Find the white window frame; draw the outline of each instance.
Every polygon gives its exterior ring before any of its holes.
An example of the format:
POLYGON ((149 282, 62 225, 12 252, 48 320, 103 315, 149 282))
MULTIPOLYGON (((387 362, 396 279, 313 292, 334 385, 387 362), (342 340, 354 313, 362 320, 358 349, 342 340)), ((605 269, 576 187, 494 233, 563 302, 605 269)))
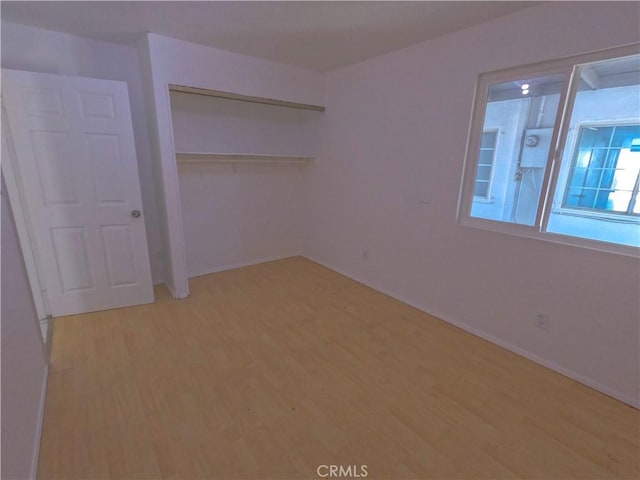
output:
POLYGON ((620 57, 640 54, 640 43, 635 43, 622 46, 524 66, 483 73, 479 76, 474 94, 474 103, 472 117, 469 127, 462 181, 458 200, 457 221, 459 225, 508 234, 636 257, 640 255, 640 249, 625 245, 548 232, 547 229, 558 184, 560 168, 565 148, 572 148, 566 145, 569 125, 580 78, 580 65, 620 57), (494 84, 520 80, 524 78, 549 75, 562 74, 565 78, 561 93, 546 166, 534 225, 530 226, 470 216, 474 198, 474 187, 479 151, 483 130, 489 87, 494 84))

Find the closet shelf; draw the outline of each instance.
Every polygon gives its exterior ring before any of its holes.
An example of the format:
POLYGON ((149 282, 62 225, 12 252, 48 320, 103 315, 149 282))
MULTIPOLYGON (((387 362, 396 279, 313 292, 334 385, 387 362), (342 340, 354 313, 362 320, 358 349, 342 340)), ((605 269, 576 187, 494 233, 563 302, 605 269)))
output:
POLYGON ((323 112, 325 111, 325 107, 321 105, 306 104, 288 101, 255 96, 251 96, 221 91, 207 89, 173 84, 169 84, 169 91, 174 92, 193 94, 249 102, 293 108, 323 112))
POLYGON ((242 162, 265 163, 308 163, 314 160, 315 156, 300 156, 272 154, 249 154, 227 153, 191 152, 176 152, 176 158, 178 162, 189 163, 231 163, 242 162))

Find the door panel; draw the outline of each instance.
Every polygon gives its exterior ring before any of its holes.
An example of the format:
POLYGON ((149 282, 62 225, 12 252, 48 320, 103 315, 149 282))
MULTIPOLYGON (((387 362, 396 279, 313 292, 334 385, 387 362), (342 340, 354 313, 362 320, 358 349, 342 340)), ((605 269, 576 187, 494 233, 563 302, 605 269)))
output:
POLYGON ((7 70, 3 70, 2 93, 18 173, 31 232, 34 238, 44 282, 43 288, 53 315, 58 316, 152 302, 153 294, 143 216, 132 218, 132 210, 142 210, 142 205, 126 83, 120 82, 7 70))
POLYGON ((65 204, 70 205, 79 205, 79 199, 76 187, 78 181, 71 151, 71 140, 68 132, 38 131, 31 131, 31 136, 37 168, 39 172, 39 182, 42 192, 43 201, 45 205, 65 204))
POLYGON ((114 287, 119 286, 134 285, 138 276, 135 267, 135 257, 130 228, 122 225, 110 225, 101 227, 102 238, 105 256, 107 260, 109 286, 114 287))
POLYGON ((115 103, 112 95, 108 95, 97 93, 81 93, 80 96, 83 116, 85 119, 93 117, 112 119, 116 119, 115 107, 115 103))
POLYGON ((54 255, 62 286, 62 291, 66 293, 81 290, 88 290, 96 287, 88 260, 88 252, 86 232, 84 227, 52 227, 51 233, 54 255))
POLYGON ((87 134, 87 139, 89 147, 89 153, 94 175, 93 179, 96 190, 98 204, 103 205, 126 204, 126 194, 127 188, 125 180, 125 172, 118 135, 110 134, 87 134))
POLYGON ((64 111, 61 91, 56 89, 40 88, 27 88, 23 88, 24 105, 30 115, 49 115, 62 116, 64 115, 64 111))

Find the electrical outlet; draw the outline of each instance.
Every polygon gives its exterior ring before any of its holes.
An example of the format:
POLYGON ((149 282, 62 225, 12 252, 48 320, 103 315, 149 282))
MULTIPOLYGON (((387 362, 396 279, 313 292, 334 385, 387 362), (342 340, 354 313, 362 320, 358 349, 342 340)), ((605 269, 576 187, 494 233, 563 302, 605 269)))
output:
POLYGON ((544 330, 548 330, 549 326, 549 314, 545 312, 541 311, 536 311, 535 316, 535 323, 534 323, 536 327, 544 330))
POLYGON ((363 249, 362 254, 362 260, 367 261, 369 257, 369 250, 367 249, 363 249))

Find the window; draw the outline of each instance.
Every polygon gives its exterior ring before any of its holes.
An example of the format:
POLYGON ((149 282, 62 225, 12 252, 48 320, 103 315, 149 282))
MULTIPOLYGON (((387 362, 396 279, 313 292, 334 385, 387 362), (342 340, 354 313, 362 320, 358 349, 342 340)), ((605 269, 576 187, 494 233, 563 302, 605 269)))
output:
POLYGON ((490 200, 490 193, 491 183, 498 131, 496 130, 488 130, 483 133, 480 149, 474 191, 474 196, 479 199, 490 200))
POLYGON ((611 125, 609 126, 581 126, 578 135, 578 143, 574 153, 574 159, 564 199, 563 206, 569 208, 611 212, 624 215, 636 215, 640 213, 640 203, 637 203, 638 183, 640 172, 640 149, 631 149, 632 142, 636 140, 640 146, 640 125, 611 125))
POLYGON ((484 74, 479 79, 468 145, 459 212, 460 224, 636 255, 640 246, 640 64, 639 45, 632 45, 555 61, 484 74))

